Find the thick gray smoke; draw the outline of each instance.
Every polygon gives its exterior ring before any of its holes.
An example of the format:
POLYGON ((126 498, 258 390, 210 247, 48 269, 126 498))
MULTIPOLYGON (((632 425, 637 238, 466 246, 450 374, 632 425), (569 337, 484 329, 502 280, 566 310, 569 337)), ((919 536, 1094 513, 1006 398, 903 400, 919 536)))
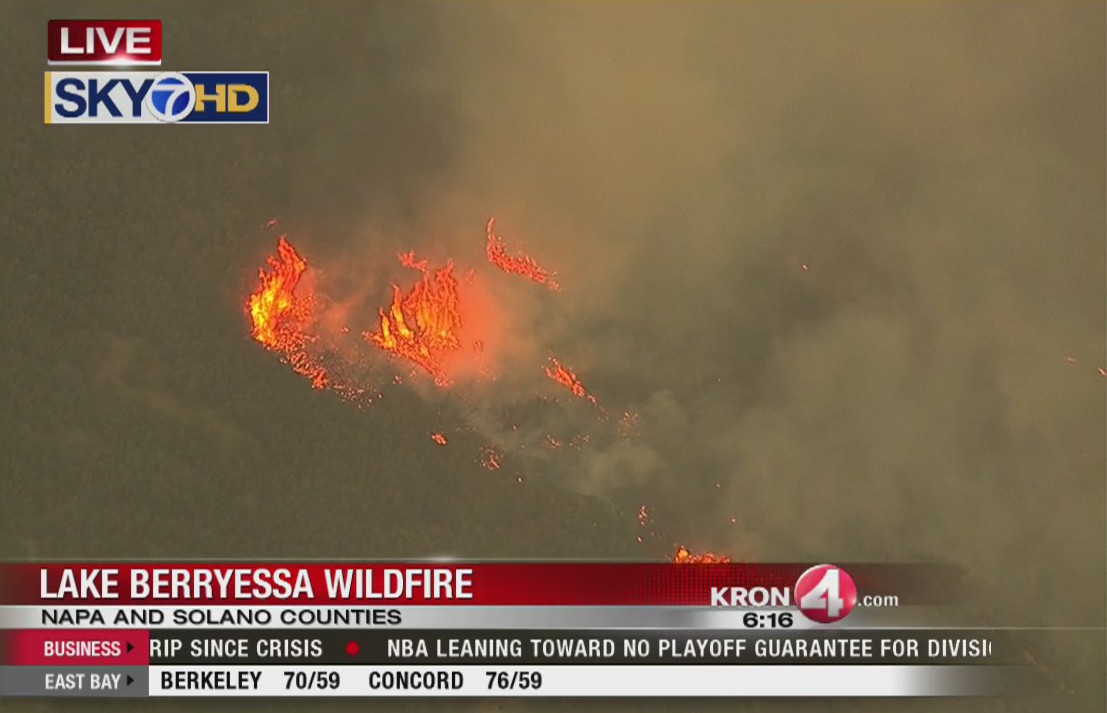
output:
MULTIPOLYGON (((1073 573, 1100 571, 1103 558, 1103 324, 1103 124, 1102 9, 1088 5, 963 6, 571 4, 445 7, 436 17, 440 56, 415 79, 459 108, 465 125, 449 182, 429 200, 429 224, 457 226, 458 245, 472 245, 488 211, 497 214, 503 232, 560 272, 564 292, 550 296, 537 287, 519 338, 564 358, 608 409, 638 411, 640 437, 597 439, 577 457, 534 455, 533 467, 588 493, 655 506, 668 534, 711 549, 751 550, 761 557, 950 558, 995 587, 1019 563, 1035 577, 1034 596, 1070 591, 1073 573)), ((1071 606, 1050 616, 1071 624, 1101 621, 1102 581, 1090 575, 1071 606)), ((542 379, 540 349, 508 376, 522 383, 542 379)), ((599 431, 594 410, 578 403, 566 410, 580 430, 599 431)), ((499 435, 512 446, 541 434, 544 421, 532 433, 499 435)), ((511 388, 487 397, 510 411, 511 388)))
MULTIPOLYGON (((567 361, 608 409, 639 413, 638 438, 605 437, 593 409, 577 402, 556 416, 597 435, 588 447, 565 455, 536 448, 543 431, 566 426, 546 415, 515 431, 486 416, 512 410, 510 388, 488 393, 475 421, 536 473, 634 509, 650 505, 665 535, 698 547, 758 558, 945 559, 964 564, 998 620, 1047 625, 1102 626, 1104 595, 1104 297, 1104 9, 1094 5, 635 4, 453 6, 438 17, 442 60, 419 78, 461 108, 466 123, 452 180, 433 200, 436 222, 478 226, 488 210, 538 258, 560 270, 563 294, 536 294, 519 339, 548 347, 567 361)), ((541 378, 537 361, 516 363, 519 384, 541 378)))

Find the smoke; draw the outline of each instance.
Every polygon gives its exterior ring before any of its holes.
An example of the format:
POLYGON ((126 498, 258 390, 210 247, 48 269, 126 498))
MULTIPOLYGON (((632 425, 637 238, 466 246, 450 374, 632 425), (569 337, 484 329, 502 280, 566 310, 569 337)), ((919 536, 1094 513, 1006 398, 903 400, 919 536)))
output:
MULTIPOLYGON (((374 274, 366 302, 380 308, 398 271, 393 249, 480 270, 487 310, 496 308, 495 380, 465 379, 453 392, 462 417, 520 471, 615 503, 632 517, 641 503, 649 506, 665 550, 677 541, 742 557, 804 559, 949 559, 962 563, 982 588, 1005 591, 996 614, 1047 624, 1102 625, 1104 498, 1103 358, 1103 9, 1093 4, 684 4, 592 3, 381 6, 375 21, 396 28, 375 56, 419 56, 395 71, 425 105, 442 106, 441 133, 450 146, 433 182, 398 174, 409 210, 382 215, 383 198, 370 198, 360 219, 386 239, 349 239, 343 273, 374 274), (560 292, 497 271, 484 261, 484 225, 491 214, 506 241, 555 272, 560 292), (542 374, 551 355, 573 369, 598 405, 575 396, 542 374), (633 436, 618 427, 625 411, 636 419, 633 436), (1005 585, 1014 570, 1025 579, 1013 592, 1005 585), (1072 605, 1040 611, 1048 598, 1072 605), (418 35, 420 53, 402 51, 418 35)), ((410 173, 424 176, 435 152, 427 150, 410 173)), ((417 120, 397 110, 395 125, 417 120)))
POLYGON ((1014 568, 1025 574, 1028 591, 1003 598, 1008 611, 1054 624, 1102 624, 1103 563, 1103 324, 1103 8, 1076 4, 951 5, 565 3, 441 6, 433 16, 434 60, 412 73, 411 82, 457 112, 458 139, 445 181, 425 191, 419 219, 453 252, 479 249, 485 219, 494 213, 499 231, 558 274, 559 293, 503 275, 488 278, 507 298, 512 316, 496 384, 463 389, 468 420, 529 472, 627 507, 650 504, 667 535, 697 545, 768 558, 944 558, 964 563, 978 581, 998 588, 1014 568), (542 378, 541 366, 551 353, 573 367, 608 416, 542 378), (638 436, 620 437, 613 423, 624 409, 638 414, 638 436), (542 448, 550 433, 558 440, 589 434, 581 448, 542 448), (1066 598, 1073 606, 1044 613, 1034 608, 1044 595, 1066 598))

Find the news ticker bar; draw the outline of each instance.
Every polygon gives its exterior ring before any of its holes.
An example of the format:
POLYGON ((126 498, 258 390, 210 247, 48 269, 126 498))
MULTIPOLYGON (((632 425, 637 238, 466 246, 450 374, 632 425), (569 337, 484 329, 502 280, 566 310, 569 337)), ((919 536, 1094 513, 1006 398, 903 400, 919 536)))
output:
POLYGON ((307 664, 332 666, 361 665, 421 666, 463 664, 561 666, 566 665, 695 666, 724 664, 738 666, 791 665, 1016 665, 1025 662, 1025 646, 1014 633, 981 630, 791 631, 585 630, 347 630, 243 630, 53 631, 40 629, 5 633, 2 665, 38 667, 205 665, 294 666, 307 664))
POLYGON ((555 697, 652 696, 687 697, 722 696, 952 696, 1012 694, 1040 684, 1041 674, 1030 664, 1020 632, 985 630, 849 630, 835 628, 818 631, 562 630, 375 630, 371 629, 279 630, 26 630, 1 632, 0 696, 140 697, 145 696, 486 697, 509 696, 555 697))
POLYGON ((900 697, 1001 695, 1023 687, 1020 669, 1000 667, 924 666, 920 665, 834 666, 769 666, 753 667, 705 666, 692 669, 676 666, 495 666, 461 665, 457 666, 406 666, 185 667, 163 666, 102 668, 71 671, 42 667, 0 667, 0 687, 7 696, 62 697, 314 697, 449 698, 536 697, 547 698, 570 697, 900 697))

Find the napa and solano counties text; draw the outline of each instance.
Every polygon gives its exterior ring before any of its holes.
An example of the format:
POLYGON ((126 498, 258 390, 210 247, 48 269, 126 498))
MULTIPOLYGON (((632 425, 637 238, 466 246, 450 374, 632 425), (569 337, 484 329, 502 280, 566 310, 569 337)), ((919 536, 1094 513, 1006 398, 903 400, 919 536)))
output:
MULTIPOLYGON (((679 607, 619 607, 617 612, 609 612, 605 625, 603 607, 579 607, 583 611, 565 613, 564 608, 528 607, 489 607, 494 611, 487 613, 480 607, 423 607, 387 608, 310 606, 294 607, 139 607, 0 607, 0 628, 18 623, 22 627, 47 629, 106 628, 128 629, 157 627, 186 629, 213 628, 265 629, 272 628, 367 628, 436 626, 461 629, 490 624, 501 628, 521 625, 556 626, 592 625, 656 628, 660 617, 674 614, 679 607)), ((810 622, 792 612, 753 608, 727 610, 726 629, 775 629, 814 628, 810 622)), ((692 624, 701 628, 708 624, 692 624)))

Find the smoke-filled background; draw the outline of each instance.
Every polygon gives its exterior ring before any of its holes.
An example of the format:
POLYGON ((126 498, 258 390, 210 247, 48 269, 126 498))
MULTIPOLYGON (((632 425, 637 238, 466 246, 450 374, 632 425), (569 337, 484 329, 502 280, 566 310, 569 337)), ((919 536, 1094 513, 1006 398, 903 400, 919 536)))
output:
MULTIPOLYGON (((1103 710, 1105 581, 1104 10, 1102 3, 472 3, 7 3, 0 11, 11 38, 4 50, 3 304, 4 497, 0 499, 0 555, 10 557, 416 556, 666 558, 677 543, 757 560, 944 559, 963 564, 988 624, 1092 628, 1058 635, 1043 655, 1058 684, 1056 700, 898 703, 903 710, 1103 710), (304 255, 349 296, 388 301, 382 270, 406 280, 394 256, 401 249, 479 267, 488 215, 506 238, 558 273, 559 293, 522 282, 506 287, 502 372, 494 384, 465 384, 450 395, 405 382, 363 410, 314 389, 250 339, 242 304, 275 237, 261 226, 275 213, 304 255), (46 18, 160 16, 167 69, 270 69, 273 124, 263 127, 43 127, 41 120, 46 18), (607 411, 637 413, 636 436, 624 437, 541 372, 550 353, 570 364, 607 411), (543 437, 553 430, 593 434, 587 448, 542 449, 543 437), (505 454, 501 470, 482 469, 478 453, 490 443, 505 454), (641 504, 650 508, 649 529, 635 519, 641 504), (428 435, 449 432, 446 448, 428 435)), ((589 704, 592 709, 805 709, 804 703, 678 703, 589 704)), ((472 710, 569 709, 567 702, 451 705, 472 710)))

